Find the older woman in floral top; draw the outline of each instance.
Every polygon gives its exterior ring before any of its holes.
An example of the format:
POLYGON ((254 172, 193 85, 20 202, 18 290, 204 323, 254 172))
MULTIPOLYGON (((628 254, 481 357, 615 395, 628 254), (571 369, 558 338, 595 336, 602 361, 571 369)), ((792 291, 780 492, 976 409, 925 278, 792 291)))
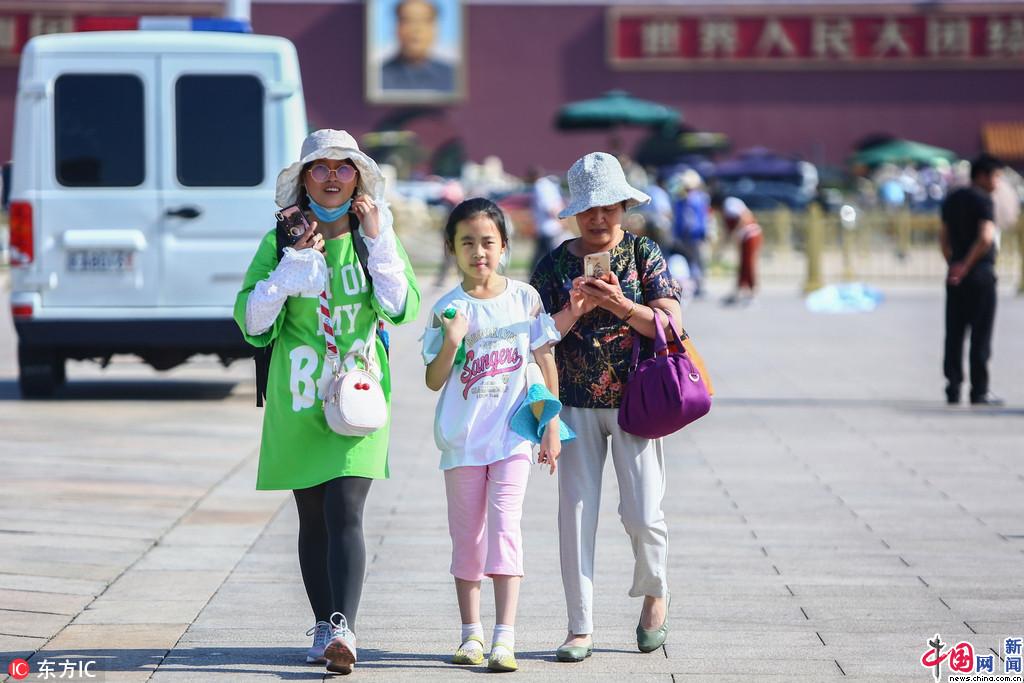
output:
POLYGON ((661 505, 665 489, 665 466, 661 441, 644 439, 621 431, 616 417, 631 359, 633 332, 644 337, 643 352, 650 356, 656 321, 654 308, 666 313, 660 319, 666 325, 669 314, 679 324, 678 288, 655 241, 624 232, 622 224, 626 210, 650 201, 648 196, 629 185, 616 158, 604 153, 591 153, 577 161, 569 171, 570 203, 560 217, 576 216, 581 236, 554 249, 538 265, 531 280, 564 337, 555 348, 564 420, 577 431, 578 440, 564 444, 559 464, 559 533, 562 577, 568 612, 568 637, 555 653, 560 661, 582 661, 593 652, 592 606, 595 545, 602 475, 609 443, 620 491, 620 517, 634 549, 635 565, 631 597, 645 597, 636 633, 638 648, 647 653, 663 645, 667 635, 667 528, 661 505), (601 278, 584 278, 584 256, 610 251, 611 272, 601 278))

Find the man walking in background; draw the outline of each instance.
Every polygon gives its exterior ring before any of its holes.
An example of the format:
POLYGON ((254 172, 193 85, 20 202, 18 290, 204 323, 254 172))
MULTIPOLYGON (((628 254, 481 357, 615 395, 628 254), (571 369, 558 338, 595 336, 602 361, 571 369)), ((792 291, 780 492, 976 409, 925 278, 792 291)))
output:
POLYGON ((557 178, 543 175, 539 167, 530 167, 524 180, 530 188, 531 194, 530 204, 534 222, 536 242, 535 250, 530 271, 533 272, 540 260, 569 236, 557 216, 565 205, 557 178))
POLYGON ((1002 405, 1004 401, 990 393, 988 365, 996 306, 995 239, 994 208, 991 196, 1001 175, 1002 161, 984 153, 971 163, 971 185, 952 192, 943 203, 940 244, 948 266, 946 292, 944 373, 947 380, 946 393, 948 404, 959 404, 963 374, 962 360, 964 340, 967 328, 971 329, 969 358, 970 366, 970 401, 976 405, 1002 405))

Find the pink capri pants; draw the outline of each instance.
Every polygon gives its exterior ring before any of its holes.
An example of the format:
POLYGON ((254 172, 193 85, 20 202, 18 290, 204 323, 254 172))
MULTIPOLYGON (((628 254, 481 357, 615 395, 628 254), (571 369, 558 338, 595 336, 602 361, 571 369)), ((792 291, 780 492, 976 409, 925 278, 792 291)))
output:
POLYGON ((449 530, 453 545, 451 571, 456 578, 469 581, 479 581, 485 576, 523 576, 522 534, 520 525, 524 498, 531 464, 530 455, 518 454, 485 466, 465 466, 445 470, 449 530))

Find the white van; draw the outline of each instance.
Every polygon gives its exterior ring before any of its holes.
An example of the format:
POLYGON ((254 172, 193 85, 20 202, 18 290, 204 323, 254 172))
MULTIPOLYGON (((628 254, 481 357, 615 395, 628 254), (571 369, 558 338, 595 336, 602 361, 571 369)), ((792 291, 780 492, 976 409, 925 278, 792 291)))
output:
POLYGON ((197 353, 217 354, 223 362, 253 354, 231 318, 234 298, 259 239, 274 223, 274 187, 278 170, 295 159, 308 128, 295 46, 284 38, 227 33, 170 31, 128 31, 52 35, 34 38, 24 47, 16 105, 10 202, 12 311, 19 340, 20 387, 24 396, 46 396, 64 381, 65 359, 95 358, 106 362, 112 354, 136 354, 157 369, 169 369, 197 353))

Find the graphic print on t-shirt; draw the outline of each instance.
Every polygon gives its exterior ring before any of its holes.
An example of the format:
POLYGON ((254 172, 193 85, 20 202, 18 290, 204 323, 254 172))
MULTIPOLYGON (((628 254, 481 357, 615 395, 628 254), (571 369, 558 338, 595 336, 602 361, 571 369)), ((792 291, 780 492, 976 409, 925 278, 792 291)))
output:
MULTIPOLYGON (((367 348, 367 342, 373 343, 371 338, 367 340, 356 338, 342 348, 342 335, 349 336, 364 327, 356 322, 364 308, 363 300, 369 291, 368 283, 362 268, 357 264, 348 263, 336 271, 333 266, 328 268, 328 280, 333 286, 326 291, 327 297, 332 314, 332 327, 337 337, 344 371, 352 370, 359 364, 351 357, 345 363, 345 356, 349 353, 366 353, 374 355, 376 348, 367 348)), ((315 407, 316 399, 323 401, 334 373, 334 365, 325 361, 325 346, 316 349, 308 345, 298 345, 289 352, 290 366, 289 386, 292 397, 292 411, 298 412, 315 407)), ((315 331, 316 336, 322 340, 324 335, 322 322, 318 316, 315 331)), ((380 380, 381 374, 379 363, 375 363, 374 373, 380 380)), ((318 307, 318 296, 300 297, 315 300, 318 307)))
POLYGON ((477 398, 498 398, 506 391, 510 375, 523 366, 524 360, 519 348, 518 335, 508 328, 490 328, 475 332, 467 336, 465 340, 467 351, 465 364, 460 374, 460 380, 463 385, 462 397, 467 400, 471 393, 477 398))

